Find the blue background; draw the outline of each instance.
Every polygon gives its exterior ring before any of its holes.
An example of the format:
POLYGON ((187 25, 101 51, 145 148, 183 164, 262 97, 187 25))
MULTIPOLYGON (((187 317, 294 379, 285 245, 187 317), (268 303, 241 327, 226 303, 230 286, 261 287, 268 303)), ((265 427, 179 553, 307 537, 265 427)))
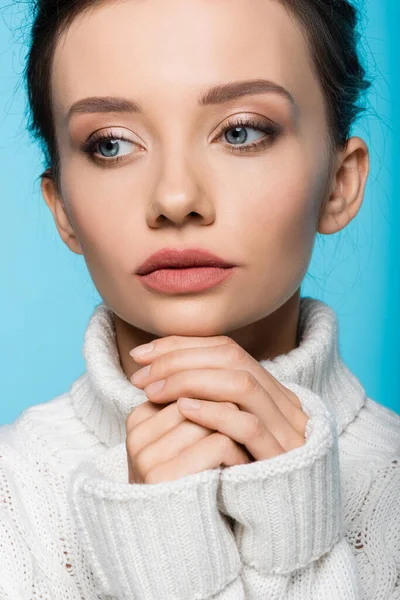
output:
MULTIPOLYGON (((27 3, 8 4, 0 1, 0 159, 1 211, 0 259, 1 280, 0 313, 0 373, 1 377, 0 424, 11 422, 27 407, 47 401, 67 391, 72 383, 85 369, 82 353, 83 335, 94 308, 101 300, 87 270, 83 257, 73 254, 60 239, 52 216, 41 195, 39 174, 44 170, 39 148, 31 143, 26 132, 26 98, 22 81, 29 29, 25 22, 27 3)), ((312 260, 301 290, 303 296, 309 295, 325 301, 336 311, 339 322, 339 346, 345 362, 363 384, 369 397, 400 413, 400 260, 400 212, 398 166, 400 162, 399 67, 400 45, 397 26, 400 16, 399 0, 367 0, 361 16, 362 52, 369 77, 375 81, 367 103, 368 111, 353 129, 353 134, 362 136, 369 145, 371 156, 371 171, 363 205, 353 222, 341 232, 330 236, 317 236, 312 260)))

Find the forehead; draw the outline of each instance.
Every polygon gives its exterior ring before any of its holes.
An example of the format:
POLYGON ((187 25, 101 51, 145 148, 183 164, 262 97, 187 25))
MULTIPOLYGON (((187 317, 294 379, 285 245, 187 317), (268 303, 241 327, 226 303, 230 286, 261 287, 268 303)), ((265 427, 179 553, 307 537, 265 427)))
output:
POLYGON ((212 2, 200 0, 126 0, 118 3, 106 2, 79 15, 59 40, 56 47, 52 70, 52 96, 57 115, 65 117, 70 106, 80 98, 99 95, 117 95, 143 99, 159 109, 161 103, 166 106, 170 99, 171 107, 183 107, 188 98, 197 98, 199 89, 218 82, 255 78, 267 78, 289 89, 296 98, 296 102, 311 111, 321 110, 322 95, 306 42, 299 25, 294 18, 277 0, 216 0, 212 2))

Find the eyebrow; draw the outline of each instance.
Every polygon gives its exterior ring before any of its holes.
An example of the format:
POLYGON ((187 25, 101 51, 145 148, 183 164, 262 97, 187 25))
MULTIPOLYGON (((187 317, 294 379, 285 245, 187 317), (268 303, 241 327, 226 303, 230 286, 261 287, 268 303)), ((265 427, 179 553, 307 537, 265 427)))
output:
MULTIPOLYGON (((268 93, 275 93, 279 94, 285 98, 291 103, 292 107, 298 107, 291 93, 285 88, 269 80, 261 79, 251 79, 253 80, 237 81, 216 85, 203 92, 198 99, 198 106, 218 105, 243 96, 250 95, 268 93)), ((127 98, 117 97, 89 97, 77 101, 70 107, 66 119, 68 123, 73 115, 85 113, 138 113, 142 112, 141 106, 136 102, 127 98)))

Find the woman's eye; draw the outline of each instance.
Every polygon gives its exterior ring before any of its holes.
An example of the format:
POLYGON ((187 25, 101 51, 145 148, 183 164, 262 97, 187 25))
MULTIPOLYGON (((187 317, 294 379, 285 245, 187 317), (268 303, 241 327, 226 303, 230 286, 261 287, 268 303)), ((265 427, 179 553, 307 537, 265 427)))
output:
POLYGON ((106 163, 114 163, 120 160, 124 160, 124 157, 131 152, 129 152, 129 145, 139 145, 123 136, 116 137, 118 136, 111 134, 107 135, 103 133, 103 135, 99 134, 95 134, 81 145, 81 150, 88 155, 91 160, 106 163))
POLYGON ((113 158, 117 156, 123 156, 130 153, 128 151, 124 153, 123 150, 125 144, 125 148, 130 144, 134 144, 134 142, 127 141, 122 138, 117 139, 105 139, 96 143, 100 154, 106 158, 113 158))
POLYGON ((230 151, 238 153, 253 152, 258 151, 270 145, 278 136, 280 132, 280 128, 269 121, 268 122, 255 119, 248 120, 244 119, 232 123, 228 123, 220 133, 217 139, 224 138, 228 144, 230 151), (255 132, 255 139, 254 134, 248 134, 247 131, 255 132), (257 138, 257 134, 264 134, 257 138))
POLYGON ((253 142, 258 138, 253 138, 246 133, 246 130, 250 130, 254 132, 261 131, 253 127, 238 126, 240 127, 230 127, 225 129, 224 132, 225 136, 225 140, 230 144, 236 145, 249 143, 253 142))

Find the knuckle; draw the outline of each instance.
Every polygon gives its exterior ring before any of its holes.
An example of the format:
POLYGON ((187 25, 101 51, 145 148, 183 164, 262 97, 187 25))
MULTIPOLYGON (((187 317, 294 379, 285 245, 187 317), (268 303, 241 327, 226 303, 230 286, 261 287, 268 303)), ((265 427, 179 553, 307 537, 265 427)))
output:
POLYGON ((245 352, 242 347, 238 345, 235 343, 228 345, 228 347, 224 349, 225 356, 226 356, 229 362, 235 364, 244 360, 245 354, 245 352))
MULTIPOLYGON (((190 394, 190 386, 193 380, 193 376, 192 372, 188 371, 183 371, 172 374, 170 380, 173 386, 178 386, 181 391, 181 395, 190 394)), ((168 380, 166 384, 168 384, 168 380)))
POLYGON ((246 439, 252 439, 260 436, 263 430, 263 425, 261 421, 258 417, 254 415, 249 413, 249 415, 246 421, 245 430, 245 434, 246 439))
POLYGON ((215 412, 213 416, 216 423, 218 423, 223 422, 226 418, 226 414, 225 410, 224 403, 218 403, 215 407, 213 412, 215 412))
POLYGON ((142 479, 146 478, 151 469, 151 466, 149 461, 149 457, 147 456, 146 449, 143 449, 136 454, 134 458, 134 464, 135 468, 141 475, 142 479))
POLYGON ((253 375, 249 371, 245 370, 238 370, 237 372, 238 384, 239 388, 244 390, 246 392, 251 392, 255 390, 257 386, 257 381, 253 375))
POLYGON ((215 442, 218 446, 218 447, 223 456, 224 455, 228 452, 231 446, 232 442, 231 438, 230 438, 224 434, 218 432, 213 434, 211 434, 215 437, 215 442))

